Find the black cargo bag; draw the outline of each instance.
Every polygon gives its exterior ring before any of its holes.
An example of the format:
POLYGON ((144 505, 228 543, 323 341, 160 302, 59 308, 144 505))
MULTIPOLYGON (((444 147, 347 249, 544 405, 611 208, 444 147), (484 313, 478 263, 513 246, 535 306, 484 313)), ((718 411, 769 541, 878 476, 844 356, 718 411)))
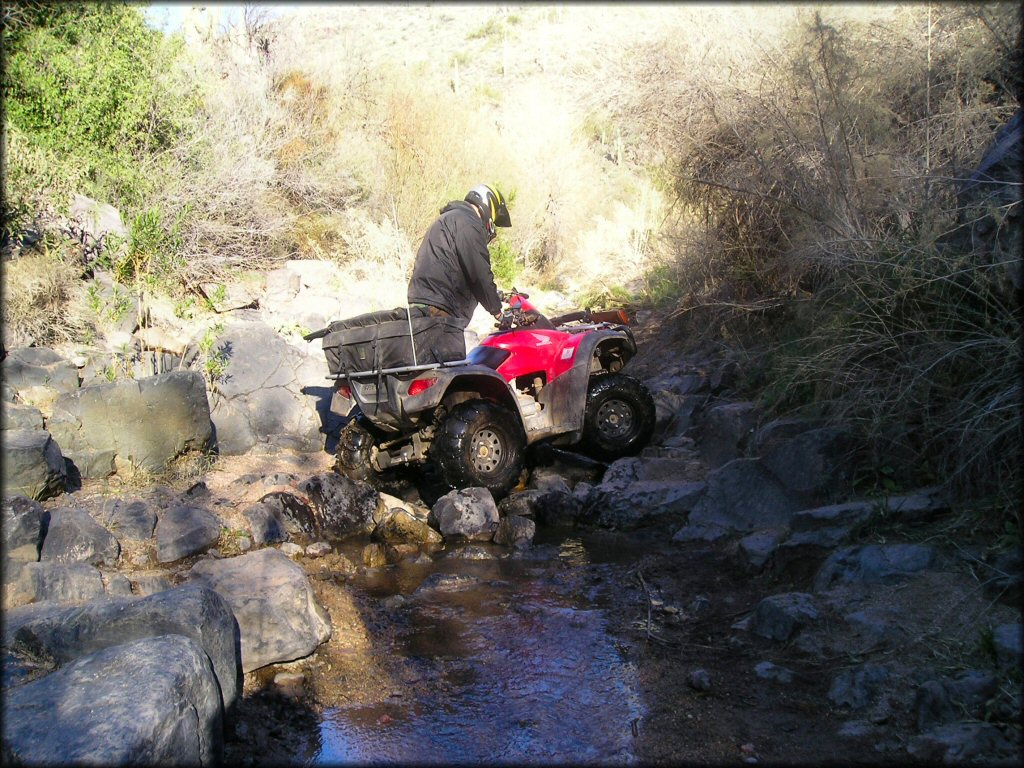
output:
POLYGON ((433 317, 414 307, 412 314, 412 337, 408 317, 403 307, 391 310, 370 313, 331 323, 323 337, 323 349, 331 375, 335 375, 461 360, 465 358, 464 321, 450 317, 433 317))

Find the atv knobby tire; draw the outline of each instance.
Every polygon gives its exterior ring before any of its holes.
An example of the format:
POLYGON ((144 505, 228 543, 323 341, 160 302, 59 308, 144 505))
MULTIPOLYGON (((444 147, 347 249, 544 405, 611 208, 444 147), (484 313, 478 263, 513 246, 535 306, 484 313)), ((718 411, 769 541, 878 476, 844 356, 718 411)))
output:
POLYGON ((432 452, 446 482, 454 488, 486 487, 496 496, 504 494, 515 485, 523 468, 526 442, 525 434, 516 414, 497 404, 482 400, 473 400, 458 404, 452 408, 439 429, 432 452))
POLYGON ((337 446, 335 470, 351 480, 365 482, 375 489, 400 498, 404 496, 405 487, 409 483, 401 469, 388 469, 382 472, 375 470, 370 461, 371 449, 375 441, 373 434, 367 429, 361 418, 354 417, 350 419, 341 432, 337 446))
POLYGON ((604 460, 612 460, 637 453, 648 443, 655 424, 655 407, 651 394, 639 380, 627 375, 615 373, 606 373, 593 376, 589 383, 580 447, 587 455, 604 460))

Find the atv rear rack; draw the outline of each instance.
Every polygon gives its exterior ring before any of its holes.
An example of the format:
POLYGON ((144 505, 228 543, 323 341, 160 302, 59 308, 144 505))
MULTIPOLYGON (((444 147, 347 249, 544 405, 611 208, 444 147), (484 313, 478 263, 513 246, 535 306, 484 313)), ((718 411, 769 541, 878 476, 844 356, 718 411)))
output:
POLYGON ((330 375, 324 378, 331 380, 371 377, 394 374, 420 372, 456 366, 473 364, 467 358, 462 360, 405 366, 383 369, 375 369, 330 375))

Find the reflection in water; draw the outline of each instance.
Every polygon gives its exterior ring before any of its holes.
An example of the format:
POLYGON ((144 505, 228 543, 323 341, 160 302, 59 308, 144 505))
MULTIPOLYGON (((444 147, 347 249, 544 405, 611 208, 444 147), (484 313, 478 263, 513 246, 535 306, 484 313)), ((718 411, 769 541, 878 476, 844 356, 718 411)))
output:
MULTIPOLYGON (((455 574, 463 578, 434 577, 427 568, 414 586, 407 571, 390 584, 392 594, 400 592, 409 598, 396 615, 400 625, 398 649, 425 684, 409 690, 403 699, 386 704, 337 707, 326 711, 321 727, 322 748, 317 762, 328 764, 344 762, 429 763, 478 762, 489 763, 627 763, 632 761, 632 723, 642 715, 634 666, 620 656, 601 610, 591 600, 595 583, 621 579, 622 568, 602 561, 578 539, 567 539, 555 547, 538 546, 525 557, 488 560, 439 559, 432 568, 438 574, 455 574)), ((371 590, 382 597, 389 592, 379 572, 371 590)))

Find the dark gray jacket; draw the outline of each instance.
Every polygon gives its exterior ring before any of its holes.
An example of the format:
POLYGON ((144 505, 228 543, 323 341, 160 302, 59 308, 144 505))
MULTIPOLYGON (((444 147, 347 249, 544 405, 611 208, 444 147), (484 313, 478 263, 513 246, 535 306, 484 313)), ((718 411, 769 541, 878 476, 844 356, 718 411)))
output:
POLYGON ((468 321, 479 302, 492 316, 501 312, 501 304, 494 281, 487 244, 487 234, 483 223, 471 205, 463 201, 454 201, 442 208, 440 216, 428 229, 419 248, 408 288, 407 298, 410 304, 424 304, 436 307, 468 321))

